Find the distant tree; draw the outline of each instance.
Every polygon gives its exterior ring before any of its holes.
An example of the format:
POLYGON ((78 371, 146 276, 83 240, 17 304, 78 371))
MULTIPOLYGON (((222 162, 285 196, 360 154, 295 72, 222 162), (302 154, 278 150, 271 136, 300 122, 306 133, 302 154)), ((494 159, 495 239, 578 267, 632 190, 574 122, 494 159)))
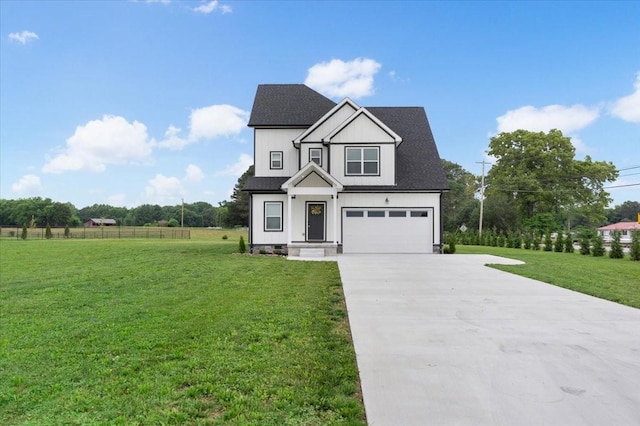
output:
POLYGON ((574 253, 573 238, 570 232, 566 234, 564 242, 564 252, 567 253, 574 253))
POLYGON ((51 239, 53 237, 50 225, 47 222, 45 230, 45 238, 47 239, 51 239))
POLYGON ((610 223, 616 223, 624 221, 637 221, 637 214, 640 213, 640 202, 636 201, 626 201, 621 204, 615 206, 612 208, 607 210, 606 213, 607 221, 610 223))
POLYGON ((441 161, 450 189, 448 192, 443 195, 443 218, 445 232, 455 232, 460 226, 464 224, 469 228, 476 229, 478 224, 479 216, 479 211, 478 207, 479 201, 474 198, 478 185, 476 176, 466 170, 458 164, 442 159, 441 161), (473 215, 474 211, 478 213, 477 215, 473 215))
POLYGON ((591 251, 593 256, 595 257, 599 257, 604 256, 605 252, 605 250, 602 236, 599 235, 593 238, 593 243, 591 251))
POLYGON ((180 224, 177 219, 173 218, 172 217, 169 221, 168 219, 167 226, 170 227, 176 227, 180 226, 180 224))
POLYGON ((611 243, 611 247, 609 253, 609 257, 613 259, 622 259, 624 256, 624 254, 621 243, 621 235, 619 231, 615 230, 613 233, 613 238, 611 243))
POLYGON ((632 242, 630 248, 629 255, 630 253, 630 259, 634 261, 640 261, 640 231, 633 231, 632 234, 632 242))
POLYGON ((231 201, 227 204, 228 210, 228 216, 227 220, 231 225, 242 226, 249 226, 249 194, 242 190, 248 178, 254 176, 254 167, 252 164, 238 180, 231 196, 231 201))

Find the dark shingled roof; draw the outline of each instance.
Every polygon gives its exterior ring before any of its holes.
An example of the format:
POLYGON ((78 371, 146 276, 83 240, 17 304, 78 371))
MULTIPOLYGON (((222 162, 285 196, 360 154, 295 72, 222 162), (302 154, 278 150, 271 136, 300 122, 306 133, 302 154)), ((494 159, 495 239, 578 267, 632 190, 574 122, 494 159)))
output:
MULTIPOLYGON (((403 139, 396 152, 396 186, 346 186, 344 191, 400 191, 449 190, 448 184, 424 108, 420 107, 365 107, 403 139)), ((292 85, 259 85, 250 119, 249 126, 310 126, 337 104, 302 84, 292 85)), ((281 192, 280 186, 289 178, 286 177, 249 177, 243 189, 248 191, 281 192)))
POLYGON ((266 84, 258 86, 248 125, 249 127, 272 126, 309 127, 337 104, 303 84, 266 84))

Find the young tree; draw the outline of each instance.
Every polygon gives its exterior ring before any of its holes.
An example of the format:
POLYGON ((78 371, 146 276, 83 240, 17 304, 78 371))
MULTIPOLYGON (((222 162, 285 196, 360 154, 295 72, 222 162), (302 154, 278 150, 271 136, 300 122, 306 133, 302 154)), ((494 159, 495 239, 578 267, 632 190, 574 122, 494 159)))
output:
POLYGON ((246 245, 243 236, 240 236, 239 243, 239 253, 244 254, 246 251, 246 245))
POLYGON ((47 239, 51 239, 53 237, 51 229, 49 224, 47 223, 45 230, 45 238, 47 239))
POLYGON ((580 244, 580 254, 585 255, 589 255, 591 251, 590 248, 590 239, 587 233, 583 232, 581 235, 580 244))
POLYGON ((624 253, 622 247, 620 239, 621 239, 621 235, 619 231, 615 230, 613 234, 613 239, 611 243, 611 248, 609 253, 609 257, 613 259, 621 259, 624 257, 624 253))
POLYGON ((26 240, 28 235, 27 227, 26 222, 23 226, 21 234, 21 238, 22 240, 26 240))
POLYGON ((599 236, 594 237, 593 242, 592 250, 591 251, 593 256, 595 257, 599 257, 604 256, 605 252, 602 236, 597 235, 599 236))
POLYGON ((558 232, 554 243, 554 251, 557 252, 562 252, 564 247, 564 243, 563 236, 562 232, 558 232))
POLYGON ((550 232, 547 232, 544 239, 544 251, 552 251, 553 249, 553 242, 550 235, 550 232))
POLYGON ((640 231, 633 231, 632 234, 632 241, 629 254, 630 254, 630 259, 633 261, 640 261, 640 231))
POLYGON ((65 225, 64 232, 64 237, 66 238, 70 238, 70 230, 68 225, 65 225))
POLYGON ((570 232, 566 234, 564 242, 564 252, 567 253, 574 253, 573 238, 570 232))

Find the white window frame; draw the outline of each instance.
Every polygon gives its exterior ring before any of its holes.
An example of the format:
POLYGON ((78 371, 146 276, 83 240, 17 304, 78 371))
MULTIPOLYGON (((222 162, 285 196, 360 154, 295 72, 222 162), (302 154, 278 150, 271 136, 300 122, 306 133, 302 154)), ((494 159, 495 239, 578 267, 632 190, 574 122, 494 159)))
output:
POLYGON ((314 158, 317 158, 316 164, 321 167, 322 167, 322 148, 309 148, 309 162, 314 161, 314 158))
POLYGON ((283 202, 264 202, 264 232, 281 232, 283 229, 283 202), (270 218, 279 218, 279 227, 270 227, 268 222, 270 218), (278 210, 277 214, 270 214, 269 210, 269 206, 277 206, 278 210))
POLYGON ((380 176, 380 147, 345 147, 345 176, 380 176), (365 173, 365 163, 375 163, 377 167, 375 173, 365 173), (376 152, 377 156, 376 160, 365 160, 365 155, 364 154, 366 150, 371 150, 376 152), (357 173, 349 173, 349 166, 350 162, 351 164, 355 163, 359 164, 361 170, 357 173), (359 151, 360 153, 359 160, 349 160, 349 151, 359 151))
POLYGON ((278 170, 283 169, 283 152, 281 151, 270 151, 270 169, 276 169, 278 170), (279 167, 273 164, 277 162, 279 162, 279 167))

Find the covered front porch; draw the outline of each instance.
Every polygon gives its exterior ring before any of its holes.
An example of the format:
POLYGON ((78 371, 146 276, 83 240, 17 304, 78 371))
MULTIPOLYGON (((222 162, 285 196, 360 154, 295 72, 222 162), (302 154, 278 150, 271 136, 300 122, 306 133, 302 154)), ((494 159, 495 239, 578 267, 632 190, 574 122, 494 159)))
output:
POLYGON ((282 184, 281 188, 287 195, 286 205, 289 222, 286 228, 287 236, 287 249, 289 256, 333 256, 337 254, 340 241, 340 218, 338 202, 339 194, 343 188, 342 184, 321 168, 315 162, 310 162, 292 177, 282 184))

